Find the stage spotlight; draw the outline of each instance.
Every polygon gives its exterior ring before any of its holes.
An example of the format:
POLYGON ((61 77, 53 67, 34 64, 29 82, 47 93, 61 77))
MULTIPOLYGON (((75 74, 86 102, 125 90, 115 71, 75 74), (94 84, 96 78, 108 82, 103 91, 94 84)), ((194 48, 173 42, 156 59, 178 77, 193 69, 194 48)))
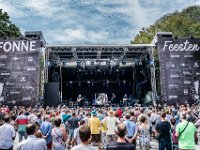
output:
POLYGON ((123 80, 123 84, 126 84, 126 80, 123 80))
POLYGON ((122 65, 126 65, 126 62, 123 58, 122 63, 122 65))
POLYGON ((116 64, 116 62, 112 60, 111 60, 110 64, 111 66, 115 66, 116 64))
POLYGON ((90 65, 91 63, 88 59, 86 62, 86 65, 90 65))
POLYGON ((47 62, 47 67, 50 68, 53 66, 52 62, 50 61, 47 62))

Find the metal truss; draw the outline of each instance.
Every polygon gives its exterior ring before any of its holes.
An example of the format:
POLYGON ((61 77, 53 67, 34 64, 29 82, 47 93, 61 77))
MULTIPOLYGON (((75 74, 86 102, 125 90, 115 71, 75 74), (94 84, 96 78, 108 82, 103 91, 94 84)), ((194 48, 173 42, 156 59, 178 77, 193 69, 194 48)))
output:
POLYGON ((47 46, 46 48, 49 52, 49 57, 47 58, 57 63, 61 63, 57 61, 59 58, 61 62, 66 62, 66 61, 70 62, 74 61, 76 62, 81 61, 83 62, 89 60, 95 61, 106 60, 115 60, 117 64, 123 60, 128 61, 134 61, 134 59, 143 59, 146 53, 147 55, 148 53, 148 48, 154 46, 151 44, 138 44, 136 45, 80 45, 82 46, 66 45, 67 46, 57 45, 47 46))
POLYGON ((45 68, 44 66, 44 82, 47 83, 48 81, 48 66, 49 58, 50 60, 49 54, 51 50, 51 48, 46 48, 45 51, 44 64, 45 68))
POLYGON ((153 104, 155 107, 156 103, 157 95, 156 82, 155 67, 154 58, 154 54, 153 53, 155 48, 154 47, 150 47, 149 49, 149 53, 151 64, 149 65, 151 65, 150 69, 151 75, 151 82, 152 96, 153 104))

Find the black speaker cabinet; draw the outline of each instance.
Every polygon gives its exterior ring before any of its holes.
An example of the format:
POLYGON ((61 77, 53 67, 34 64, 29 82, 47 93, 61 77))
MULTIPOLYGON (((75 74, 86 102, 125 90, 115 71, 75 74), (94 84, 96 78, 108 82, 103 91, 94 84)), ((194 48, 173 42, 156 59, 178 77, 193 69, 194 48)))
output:
POLYGON ((44 87, 45 89, 44 97, 45 101, 45 105, 48 106, 53 107, 57 107, 59 103, 59 82, 48 82, 50 83, 45 83, 44 87))

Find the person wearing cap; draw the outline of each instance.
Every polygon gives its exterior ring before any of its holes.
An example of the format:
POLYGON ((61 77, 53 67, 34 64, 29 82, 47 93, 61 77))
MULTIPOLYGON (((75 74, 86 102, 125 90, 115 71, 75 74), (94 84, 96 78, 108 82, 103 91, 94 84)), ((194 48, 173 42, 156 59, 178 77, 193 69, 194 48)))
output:
POLYGON ((91 113, 92 117, 89 119, 88 124, 89 127, 91 131, 91 141, 93 145, 97 145, 100 146, 101 138, 100 129, 101 125, 100 120, 97 116, 97 114, 96 110, 93 110, 91 113))
POLYGON ((101 122, 101 124, 104 124, 105 121, 107 126, 106 138, 106 142, 108 145, 108 143, 116 141, 116 137, 115 130, 116 126, 120 123, 119 119, 114 116, 114 114, 113 110, 110 110, 107 117, 104 118, 101 122))
POLYGON ((15 130, 13 126, 9 124, 10 122, 10 116, 6 115, 5 117, 4 115, 4 123, 1 127, 0 125, 0 149, 5 150, 12 150, 13 148, 13 142, 14 140, 16 135, 15 130))

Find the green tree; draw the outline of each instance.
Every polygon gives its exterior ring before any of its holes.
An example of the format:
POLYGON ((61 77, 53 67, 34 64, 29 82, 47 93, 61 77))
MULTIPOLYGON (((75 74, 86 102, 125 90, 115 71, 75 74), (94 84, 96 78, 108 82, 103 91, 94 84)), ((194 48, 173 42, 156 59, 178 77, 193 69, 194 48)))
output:
MULTIPOLYGON (((157 32, 172 32, 173 36, 180 37, 189 37, 193 36, 195 38, 200 38, 200 6, 191 6, 189 7, 184 9, 180 12, 176 11, 177 12, 167 14, 162 17, 153 24, 148 27, 143 27, 135 37, 133 41, 130 42, 133 44, 147 44, 151 43, 153 39, 157 32)), ((157 92, 160 93, 160 83, 159 79, 160 73, 159 66, 158 49, 155 49, 154 54, 154 61, 156 69, 157 88, 157 92)))
POLYGON ((21 35, 19 27, 18 27, 10 21, 10 18, 8 14, 6 13, 8 12, 3 12, 1 8, 0 11, 0 36, 1 38, 8 37, 14 38, 15 37, 20 37, 21 35))
POLYGON ((173 36, 182 37, 188 37, 192 36, 195 38, 199 38, 200 36, 200 6, 192 6, 182 10, 181 12, 176 12, 167 14, 162 17, 153 24, 148 27, 143 27, 135 37, 133 41, 130 42, 133 44, 138 44, 151 43, 151 42, 158 31, 159 32, 172 32, 173 34, 173 36))

